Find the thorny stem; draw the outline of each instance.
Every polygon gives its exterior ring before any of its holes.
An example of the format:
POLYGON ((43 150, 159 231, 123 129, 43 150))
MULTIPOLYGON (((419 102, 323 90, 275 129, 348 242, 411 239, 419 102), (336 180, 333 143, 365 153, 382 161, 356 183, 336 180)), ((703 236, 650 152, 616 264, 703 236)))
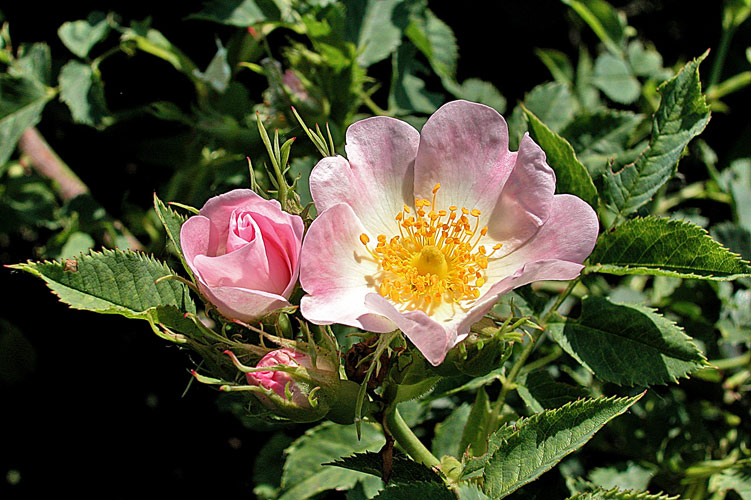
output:
POLYGON ((384 418, 384 430, 387 434, 392 436, 396 441, 414 460, 431 468, 440 466, 440 462, 423 444, 415 435, 403 419, 394 405, 387 409, 384 418))
MULTIPOLYGON (((31 164, 38 173, 52 181, 60 197, 65 201, 69 201, 76 197, 90 192, 88 187, 54 151, 35 127, 30 127, 24 131, 19 141, 19 150, 30 159, 31 164)), ((143 245, 124 226, 119 220, 112 220, 112 225, 118 229, 126 238, 131 249, 136 250, 143 250, 143 245)))

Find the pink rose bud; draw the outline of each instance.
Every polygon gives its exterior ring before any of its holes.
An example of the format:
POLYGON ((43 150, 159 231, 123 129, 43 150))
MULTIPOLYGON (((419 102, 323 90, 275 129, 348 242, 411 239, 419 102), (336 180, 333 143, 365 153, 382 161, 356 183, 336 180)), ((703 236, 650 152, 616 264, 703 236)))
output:
MULTIPOLYGON (((263 371, 247 373, 247 380, 249 384, 272 390, 280 397, 302 408, 309 408, 311 405, 304 389, 295 382, 293 375, 284 371, 274 370, 276 371, 263 371)), ((257 363, 256 368, 269 367, 280 365, 291 367, 299 367, 306 370, 313 368, 312 359, 306 354, 289 349, 280 349, 267 354, 257 363)))
POLYGON ((336 368, 326 356, 318 356, 314 362, 310 355, 289 348, 284 348, 267 353, 257 364, 255 368, 278 368, 274 370, 248 372, 246 376, 248 384, 264 390, 253 390, 253 392, 263 404, 276 413, 289 419, 301 422, 318 420, 328 413, 335 398, 340 382, 336 368))
POLYGON ((181 228, 180 240, 186 262, 194 274, 199 289, 206 299, 225 317, 248 322, 290 305, 288 299, 296 284, 299 271, 299 260, 304 224, 301 217, 284 212, 276 200, 266 200, 249 189, 237 189, 208 200, 198 214, 188 219, 181 228))

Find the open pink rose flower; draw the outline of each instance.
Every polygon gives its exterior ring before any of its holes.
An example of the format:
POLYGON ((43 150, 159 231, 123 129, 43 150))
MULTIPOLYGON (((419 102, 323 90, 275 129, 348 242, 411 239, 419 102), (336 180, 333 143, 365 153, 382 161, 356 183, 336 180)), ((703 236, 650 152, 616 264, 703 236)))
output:
POLYGON ((264 199, 249 189, 237 189, 208 200, 198 214, 188 219, 181 228, 180 240, 186 262, 194 274, 201 293, 227 318, 248 321, 258 318, 289 305, 288 299, 296 284, 299 271, 299 260, 304 224, 301 218, 282 211, 278 201, 264 199))
POLYGON ((301 301, 301 313, 314 324, 340 323, 379 333, 400 329, 434 366, 441 363, 450 349, 467 336, 469 329, 508 291, 537 280, 571 280, 580 274, 583 260, 591 253, 599 230, 595 211, 580 198, 565 194, 555 195, 555 172, 547 165, 544 151, 526 134, 516 152, 508 151, 508 129, 504 118, 490 107, 459 100, 444 105, 431 116, 420 133, 405 122, 386 117, 373 117, 353 124, 346 132, 346 159, 339 156, 321 159, 310 175, 311 193, 320 215, 310 226, 302 248, 300 282, 307 295, 301 301))

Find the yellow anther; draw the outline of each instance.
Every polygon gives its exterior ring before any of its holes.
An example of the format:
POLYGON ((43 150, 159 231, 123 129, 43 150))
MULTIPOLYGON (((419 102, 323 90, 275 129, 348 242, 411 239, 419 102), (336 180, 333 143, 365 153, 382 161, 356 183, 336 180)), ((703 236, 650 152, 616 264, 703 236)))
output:
POLYGON ((499 250, 503 245, 502 243, 498 243, 493 246, 493 250, 499 250))
MULTIPOLYGON (((407 205, 394 217, 399 226, 399 234, 388 239, 386 235, 378 235, 376 248, 367 250, 378 262, 380 270, 375 278, 381 281, 375 286, 380 295, 409 309, 421 309, 429 314, 444 303, 476 300, 480 295, 479 289, 486 284, 485 271, 488 265, 487 246, 479 244, 482 237, 486 236, 488 228, 484 227, 478 231, 480 210, 450 206, 448 210, 438 208, 438 192, 441 186, 437 182, 432 191, 432 200, 418 198, 414 199, 414 216, 407 205), (468 214, 476 218, 474 225, 469 223, 468 214)), ((359 236, 361 241, 367 248, 370 238, 364 233, 359 236)))

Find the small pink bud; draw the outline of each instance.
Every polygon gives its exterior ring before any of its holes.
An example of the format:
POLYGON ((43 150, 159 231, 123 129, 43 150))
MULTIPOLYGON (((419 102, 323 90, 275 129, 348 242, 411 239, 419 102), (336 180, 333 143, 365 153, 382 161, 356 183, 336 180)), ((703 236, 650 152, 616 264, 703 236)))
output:
MULTIPOLYGON (((270 370, 247 373, 247 380, 249 384, 272 390, 280 397, 302 408, 307 408, 311 406, 306 392, 289 372, 278 370, 270 370)), ((257 364, 257 368, 281 365, 295 368, 299 367, 306 370, 315 369, 311 357, 306 354, 290 349, 284 348, 267 353, 257 364)), ((267 404, 267 398, 260 398, 267 404)))

